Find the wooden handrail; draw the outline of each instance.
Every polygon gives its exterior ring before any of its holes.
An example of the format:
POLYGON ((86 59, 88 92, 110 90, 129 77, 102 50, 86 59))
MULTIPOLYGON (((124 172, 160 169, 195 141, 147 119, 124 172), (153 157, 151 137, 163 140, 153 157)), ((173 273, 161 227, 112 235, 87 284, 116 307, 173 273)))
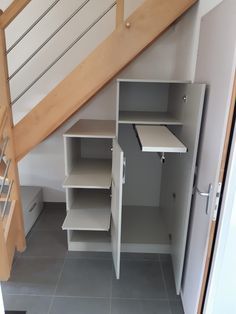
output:
POLYGON ((0 17, 0 27, 3 29, 5 29, 15 18, 25 7, 31 0, 14 0, 10 5, 2 14, 0 17))
POLYGON ((117 3, 116 12, 116 28, 123 23, 124 19, 124 0, 117 0, 116 3, 117 3))

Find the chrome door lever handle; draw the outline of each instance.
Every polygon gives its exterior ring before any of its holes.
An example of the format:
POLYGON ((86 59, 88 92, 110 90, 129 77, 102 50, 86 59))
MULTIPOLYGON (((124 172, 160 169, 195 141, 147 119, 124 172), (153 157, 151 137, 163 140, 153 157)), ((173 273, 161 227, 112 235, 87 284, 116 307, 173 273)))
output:
POLYGON ((201 192, 197 187, 196 190, 198 193, 200 195, 204 197, 209 197, 210 195, 210 193, 208 192, 201 192))
POLYGON ((210 200, 211 194, 213 186, 214 185, 210 184, 209 183, 208 192, 204 192, 200 191, 196 186, 196 190, 199 195, 203 197, 207 197, 206 212, 207 216, 209 212, 210 200))

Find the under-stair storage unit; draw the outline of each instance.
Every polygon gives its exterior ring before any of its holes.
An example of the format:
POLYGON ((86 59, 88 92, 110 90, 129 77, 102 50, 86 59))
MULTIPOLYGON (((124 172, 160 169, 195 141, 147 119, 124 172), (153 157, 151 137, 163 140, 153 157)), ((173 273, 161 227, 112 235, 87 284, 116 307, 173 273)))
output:
POLYGON ((125 182, 123 186, 122 211, 122 247, 125 251, 159 253, 171 253, 177 293, 179 293, 183 267, 192 194, 198 143, 205 88, 204 84, 193 84, 182 82, 169 82, 138 80, 117 80, 117 116, 118 142, 126 157, 125 182))
POLYGON ((183 267, 190 210, 198 145, 205 88, 204 84, 194 84, 182 82, 168 82, 137 80, 117 80, 117 102, 116 121, 113 121, 113 135, 109 137, 107 132, 98 135, 95 130, 100 124, 100 128, 106 125, 100 120, 81 120, 70 130, 65 135, 66 177, 65 183, 67 199, 67 217, 62 228, 68 229, 68 245, 70 250, 81 250, 112 251, 117 277, 119 279, 120 259, 120 252, 171 253, 177 292, 179 294, 183 267), (81 131, 83 125, 87 127, 87 131, 81 131), (108 199, 111 187, 111 200, 108 199))
POLYGON ((116 125, 115 121, 103 120, 81 120, 64 134, 65 160, 65 167, 66 177, 64 183, 66 190, 67 210, 67 214, 62 228, 68 232, 68 246, 69 250, 95 251, 111 251, 112 248, 117 278, 119 277, 120 254, 121 230, 121 197, 116 195, 119 191, 120 182, 122 173, 118 171, 121 163, 120 154, 117 160, 112 155, 117 152, 116 137, 116 125), (115 175, 112 174, 116 171, 115 175))

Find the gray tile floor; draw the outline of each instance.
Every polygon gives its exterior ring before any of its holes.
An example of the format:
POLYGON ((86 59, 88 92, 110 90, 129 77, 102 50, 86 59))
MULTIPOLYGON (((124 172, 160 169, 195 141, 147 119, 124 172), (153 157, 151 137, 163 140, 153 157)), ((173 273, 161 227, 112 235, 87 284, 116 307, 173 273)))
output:
POLYGON ((64 204, 47 203, 41 215, 27 238, 27 250, 22 254, 17 254, 14 264, 11 278, 8 282, 2 284, 5 307, 8 310, 27 310, 27 314, 183 314, 181 300, 175 293, 173 274, 169 255, 147 254, 122 254, 121 261, 121 280, 116 280, 113 269, 111 253, 67 252, 66 233, 60 229, 65 215, 65 209, 64 204))

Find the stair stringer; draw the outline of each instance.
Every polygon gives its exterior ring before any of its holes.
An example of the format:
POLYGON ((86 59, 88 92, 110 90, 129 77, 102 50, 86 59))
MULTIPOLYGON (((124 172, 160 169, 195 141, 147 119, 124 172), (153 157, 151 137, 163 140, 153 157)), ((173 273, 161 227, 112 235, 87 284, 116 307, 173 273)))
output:
POLYGON ((16 157, 18 161, 26 155, 32 149, 47 137, 80 108, 84 105, 116 75, 146 48, 158 37, 180 16, 198 0, 146 0, 138 9, 105 40, 79 65, 41 101, 14 127, 14 133, 16 157), (126 22, 129 22, 129 27, 126 26, 126 22))

